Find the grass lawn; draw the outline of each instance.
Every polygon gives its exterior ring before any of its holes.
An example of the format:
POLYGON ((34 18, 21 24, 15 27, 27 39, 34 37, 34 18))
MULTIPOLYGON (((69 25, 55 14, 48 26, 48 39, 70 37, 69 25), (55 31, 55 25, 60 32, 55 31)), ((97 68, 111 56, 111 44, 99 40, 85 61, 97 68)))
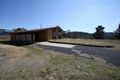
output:
POLYGON ((50 41, 61 42, 74 43, 83 44, 92 45, 96 45, 100 46, 98 45, 103 46, 107 46, 111 45, 114 46, 113 49, 120 50, 120 40, 116 40, 104 39, 86 39, 78 38, 74 39, 68 38, 64 38, 62 39, 52 40, 50 41))
POLYGON ((0 45, 0 80, 120 80, 120 67, 116 67, 108 65, 107 64, 98 62, 88 58, 80 57, 72 55, 68 55, 52 51, 46 51, 39 48, 34 48, 30 46, 18 47, 9 45, 1 44, 0 45))

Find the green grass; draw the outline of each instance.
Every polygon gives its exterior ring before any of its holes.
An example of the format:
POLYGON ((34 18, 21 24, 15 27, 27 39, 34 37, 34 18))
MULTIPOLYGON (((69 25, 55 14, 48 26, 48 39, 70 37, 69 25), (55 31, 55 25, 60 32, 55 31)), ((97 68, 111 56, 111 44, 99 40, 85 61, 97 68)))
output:
MULTIPOLYGON (((32 47, 30 46, 25 46, 26 49, 31 51, 24 56, 19 58, 15 57, 11 57, 8 59, 3 61, 2 59, 7 59, 4 57, 9 56, 9 54, 2 56, 0 56, 0 80, 119 80, 120 78, 120 67, 116 67, 108 65, 107 64, 98 62, 92 59, 81 57, 76 56, 72 55, 68 55, 60 53, 47 51, 47 52, 41 49, 32 47)), ((4 51, 1 47, 0 50, 2 53, 0 52, 1 55, 3 55, 4 51)))
POLYGON ((86 39, 78 38, 74 39, 68 38, 62 38, 64 39, 52 40, 50 41, 61 42, 74 43, 82 44, 91 45, 104 46, 112 46, 110 45, 114 46, 113 49, 118 50, 120 50, 120 40, 116 40, 104 39, 86 39))

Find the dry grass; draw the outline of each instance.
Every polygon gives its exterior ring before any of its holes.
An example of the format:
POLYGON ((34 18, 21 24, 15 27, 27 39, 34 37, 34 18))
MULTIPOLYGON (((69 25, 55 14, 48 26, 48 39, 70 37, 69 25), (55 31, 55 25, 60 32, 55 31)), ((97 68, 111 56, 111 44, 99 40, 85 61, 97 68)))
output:
POLYGON ((34 54, 37 52, 29 48, 18 47, 9 45, 0 44, 0 80, 27 80, 25 79, 30 80, 39 80, 39 70, 48 62, 47 60, 47 56, 42 55, 41 50, 38 50, 37 53, 39 54, 34 54), (33 52, 35 53, 32 53, 33 52))
POLYGON ((6 41, 10 40, 10 35, 6 34, 7 35, 0 35, 0 41, 6 41))
POLYGON ((106 46, 113 45, 114 47, 114 49, 119 50, 120 50, 120 40, 116 40, 104 39, 86 39, 78 38, 74 39, 68 38, 62 38, 64 39, 52 40, 50 41, 61 42, 74 43, 83 44, 92 45, 96 45, 100 46, 98 45, 102 46, 106 46))
POLYGON ((8 55, 18 57, 16 58, 21 57, 30 52, 28 49, 22 47, 18 47, 9 45, 0 44, 0 49, 1 49, 5 50, 1 52, 6 52, 8 55))
POLYGON ((31 46, 24 47, 20 47, 12 46, 8 45, 0 44, 0 80, 119 80, 120 78, 120 69, 119 67, 109 66, 110 65, 100 63, 91 59, 69 55, 64 54, 52 51, 45 51, 41 49, 37 48, 29 47, 31 46))

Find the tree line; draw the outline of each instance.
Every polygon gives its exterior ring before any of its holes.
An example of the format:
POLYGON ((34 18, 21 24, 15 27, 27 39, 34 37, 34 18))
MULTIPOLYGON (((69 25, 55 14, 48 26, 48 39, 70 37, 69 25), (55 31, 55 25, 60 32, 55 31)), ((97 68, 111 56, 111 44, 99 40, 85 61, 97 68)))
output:
POLYGON ((64 37, 67 38, 90 38, 94 39, 92 38, 97 39, 105 39, 103 38, 108 39, 120 39, 120 24, 119 24, 117 29, 113 32, 105 32, 104 29, 106 28, 101 25, 100 25, 94 29, 96 29, 96 31, 95 32, 91 34, 91 33, 84 32, 80 32, 74 31, 71 32, 71 30, 68 30, 64 32, 64 37))
MULTIPOLYGON (((104 31, 105 27, 104 27, 101 25, 100 25, 94 29, 96 29, 96 31, 97 32, 93 33, 93 38, 96 39, 103 39, 104 37, 105 32, 104 31)), ((115 33, 115 37, 118 39, 120 39, 120 24, 119 24, 117 29, 116 29, 114 33, 115 33)), ((15 32, 27 31, 27 29, 26 28, 22 28, 20 27, 12 30, 15 32)), ((66 37, 66 35, 69 36, 70 39, 71 37, 69 33, 72 31, 68 30, 64 33, 64 37, 66 37)), ((73 35, 72 37, 74 37, 73 35)))
MULTIPOLYGON (((104 32, 105 34, 104 29, 106 28, 101 25, 99 25, 96 29, 96 31, 93 35, 94 38, 97 39, 103 39, 104 37, 104 32)), ((117 29, 116 29, 114 33, 115 33, 115 37, 118 39, 120 39, 120 24, 119 24, 117 29)))

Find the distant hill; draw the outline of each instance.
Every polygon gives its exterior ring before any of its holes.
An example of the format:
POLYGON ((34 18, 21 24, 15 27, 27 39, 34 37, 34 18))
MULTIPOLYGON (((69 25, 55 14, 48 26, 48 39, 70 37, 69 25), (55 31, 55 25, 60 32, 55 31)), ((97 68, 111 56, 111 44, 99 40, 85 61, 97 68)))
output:
POLYGON ((113 32, 105 32, 104 37, 105 38, 110 39, 114 39, 115 37, 115 33, 113 32))
POLYGON ((68 32, 66 35, 66 37, 75 38, 92 38, 92 34, 85 32, 79 32, 73 31, 75 32, 68 32))
MULTIPOLYGON (((70 32, 66 33, 65 37, 70 38, 93 38, 93 34, 91 33, 84 32, 80 32, 74 31, 75 32, 70 32)), ((115 33, 113 32, 105 32, 104 37, 106 39, 115 39, 115 33)))
POLYGON ((7 29, 0 29, 0 35, 4 35, 8 33, 9 32, 11 31, 7 29))

